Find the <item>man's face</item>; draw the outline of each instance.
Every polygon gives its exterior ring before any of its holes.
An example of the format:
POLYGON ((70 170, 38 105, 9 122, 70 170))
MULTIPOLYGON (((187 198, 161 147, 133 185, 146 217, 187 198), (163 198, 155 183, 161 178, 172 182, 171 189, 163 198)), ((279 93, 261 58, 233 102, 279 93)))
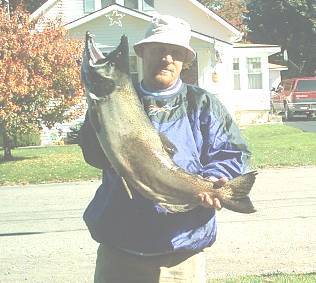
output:
POLYGON ((168 44, 158 43, 149 43, 144 45, 142 54, 144 79, 143 82, 145 87, 149 90, 160 90, 165 89, 171 86, 179 79, 180 73, 182 69, 183 63, 187 55, 186 49, 178 46, 168 44))

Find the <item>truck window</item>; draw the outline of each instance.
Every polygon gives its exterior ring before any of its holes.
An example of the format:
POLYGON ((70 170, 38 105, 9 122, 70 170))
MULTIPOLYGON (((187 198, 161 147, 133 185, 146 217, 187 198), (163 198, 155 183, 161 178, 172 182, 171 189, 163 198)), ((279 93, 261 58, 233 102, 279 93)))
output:
POLYGON ((316 91, 316 79, 314 80, 299 80, 296 86, 296 91, 316 91))

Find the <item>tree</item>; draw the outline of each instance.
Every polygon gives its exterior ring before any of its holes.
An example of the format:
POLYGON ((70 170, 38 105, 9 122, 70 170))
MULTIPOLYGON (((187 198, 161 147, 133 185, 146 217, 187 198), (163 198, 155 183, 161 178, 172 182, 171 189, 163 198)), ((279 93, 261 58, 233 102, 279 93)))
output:
POLYGON ((246 34, 247 30, 246 26, 244 22, 244 16, 247 12, 247 8, 246 1, 244 0, 199 0, 199 2, 200 2, 213 11, 222 17, 234 26, 240 31, 246 34))
POLYGON ((47 1, 48 0, 0 0, 0 3, 1 1, 3 5, 7 5, 3 2, 9 2, 10 10, 11 12, 17 10, 15 9, 19 6, 23 6, 29 13, 33 13, 33 12, 47 1))
POLYGON ((29 14, 19 6, 9 19, 6 10, 0 7, 0 132, 3 137, 5 154, 3 159, 7 160, 12 158, 11 152, 13 136, 39 127, 43 124, 51 128, 55 123, 74 118, 82 108, 77 109, 73 107, 82 105, 81 99, 82 91, 80 84, 80 70, 79 63, 82 51, 82 45, 79 41, 67 38, 67 31, 57 23, 47 23, 47 27, 42 32, 35 32, 35 21, 30 21, 29 14))
POLYGON ((307 19, 312 22, 314 28, 316 28, 316 4, 315 0, 288 0, 288 4, 294 8, 295 8, 297 12, 307 19))
POLYGON ((281 46, 283 50, 287 50, 289 59, 289 76, 306 75, 312 75, 316 69, 316 42, 315 9, 312 9, 312 1, 295 0, 250 0, 248 6, 247 22, 249 30, 248 38, 255 43, 264 43, 277 44, 281 46))

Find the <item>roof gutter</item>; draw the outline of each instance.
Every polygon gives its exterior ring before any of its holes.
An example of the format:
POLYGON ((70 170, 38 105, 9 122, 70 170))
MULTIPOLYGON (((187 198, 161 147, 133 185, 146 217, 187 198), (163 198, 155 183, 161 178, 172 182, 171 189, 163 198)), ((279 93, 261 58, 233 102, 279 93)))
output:
POLYGON ((34 21, 38 20, 43 14, 53 6, 56 2, 61 1, 59 0, 49 0, 46 2, 36 10, 30 15, 30 19, 34 21))

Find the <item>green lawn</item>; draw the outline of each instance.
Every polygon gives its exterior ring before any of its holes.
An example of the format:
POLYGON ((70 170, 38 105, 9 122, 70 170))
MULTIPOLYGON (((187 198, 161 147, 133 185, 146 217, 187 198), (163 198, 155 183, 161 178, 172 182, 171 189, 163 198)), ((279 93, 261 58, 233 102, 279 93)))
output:
MULTIPOLYGON (((90 166, 85 163, 78 145, 70 145, 68 146, 58 146, 34 148, 18 148, 13 150, 14 161, 7 162, 3 162, 0 155, 0 185, 9 184, 17 184, 55 182, 86 180, 100 178, 101 171, 90 166)), ((248 142, 253 155, 252 167, 257 168, 277 167, 286 166, 295 166, 316 165, 316 133, 305 133, 297 129, 281 125, 263 125, 261 126, 252 126, 243 130, 244 135, 248 142)))
POLYGON ((4 162, 0 160, 0 185, 9 184, 45 183, 50 182, 58 182, 82 180, 86 180, 98 178, 101 176, 101 171, 90 166, 84 162, 79 145, 70 145, 68 146, 34 147, 35 148, 18 148, 13 150, 14 161, 4 162))
POLYGON ((227 279, 209 280, 208 283, 266 283, 270 282, 277 283, 312 283, 316 282, 316 273, 311 273, 309 274, 273 274, 269 275, 253 276, 246 276, 235 278, 227 279))
POLYGON ((299 166, 316 165, 316 133, 308 133, 288 126, 280 125, 262 125, 258 126, 252 126, 243 130, 243 133, 249 145, 250 149, 253 154, 252 161, 252 166, 255 168, 259 168, 293 166, 299 166))

